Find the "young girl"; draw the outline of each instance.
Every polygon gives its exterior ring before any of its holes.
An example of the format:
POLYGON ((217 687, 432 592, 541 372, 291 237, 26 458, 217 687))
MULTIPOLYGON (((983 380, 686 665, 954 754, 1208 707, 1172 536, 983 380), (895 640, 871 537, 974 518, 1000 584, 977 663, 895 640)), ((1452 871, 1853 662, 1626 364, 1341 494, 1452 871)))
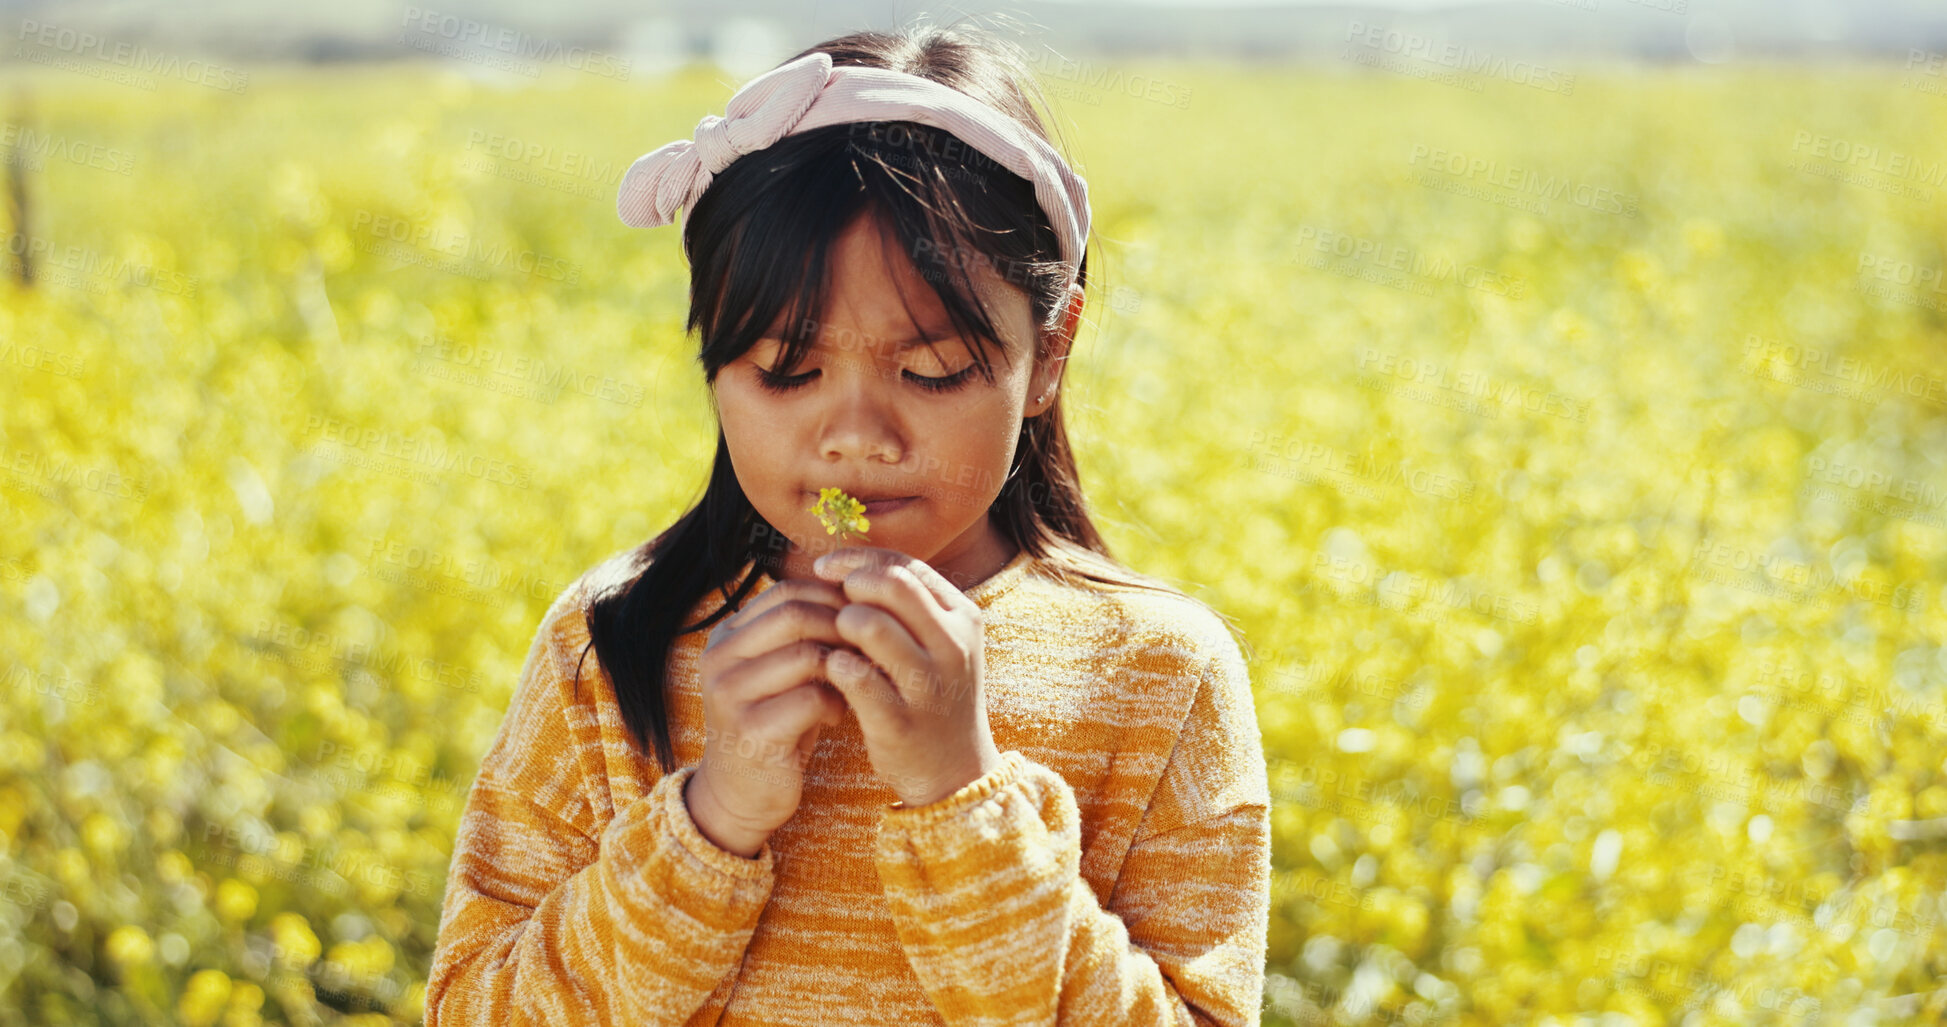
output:
POLYGON ((617 208, 627 225, 668 224, 679 207, 693 279, 690 316, 721 431, 703 499, 660 536, 586 571, 545 613, 501 728, 471 787, 456 843, 425 1000, 428 1024, 1257 1024, 1269 915, 1270 831, 1266 765, 1243 654, 1223 621, 1202 602, 1114 564, 1085 511, 1061 415, 1059 376, 1082 311, 1089 209, 1084 185, 1053 148, 1024 92, 1032 71, 1016 51, 967 30, 927 28, 899 34, 856 33, 816 46, 748 84, 695 134, 641 157, 624 176, 617 208), (864 523, 833 539, 814 511, 827 487, 865 501, 864 523))

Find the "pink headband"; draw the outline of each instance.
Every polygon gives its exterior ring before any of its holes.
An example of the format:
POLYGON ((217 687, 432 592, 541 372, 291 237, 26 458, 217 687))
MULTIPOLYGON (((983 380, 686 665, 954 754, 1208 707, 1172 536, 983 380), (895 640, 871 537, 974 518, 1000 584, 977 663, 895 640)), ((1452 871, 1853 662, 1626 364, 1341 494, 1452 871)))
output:
POLYGON ((902 72, 855 66, 834 66, 829 53, 814 52, 757 76, 734 93, 726 105, 726 117, 704 115, 691 139, 678 139, 636 159, 621 179, 617 204, 620 219, 632 228, 670 225, 679 206, 687 212, 719 173, 741 155, 771 146, 785 136, 820 127, 860 121, 910 121, 942 128, 1034 185, 1036 197, 1060 239, 1062 259, 1078 270, 1091 221, 1086 184, 1046 141, 1009 116, 946 85, 902 72))

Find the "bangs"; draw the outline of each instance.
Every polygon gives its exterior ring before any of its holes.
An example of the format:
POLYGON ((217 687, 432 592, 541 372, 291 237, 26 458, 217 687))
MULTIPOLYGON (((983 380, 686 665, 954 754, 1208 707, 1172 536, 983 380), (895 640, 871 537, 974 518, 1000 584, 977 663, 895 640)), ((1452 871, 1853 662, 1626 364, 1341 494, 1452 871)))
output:
MULTIPOLYGON (((789 374, 813 348, 822 320, 832 241, 858 218, 871 218, 886 261, 906 260, 933 291, 958 337, 966 339, 987 382, 996 381, 989 346, 1011 364, 1012 354, 981 295, 982 284, 1026 291, 1034 324, 1045 329, 1052 305, 1041 298, 1066 270, 1057 258, 1059 242, 1034 196, 1032 185, 942 130, 907 122, 874 122, 830 126, 787 137, 771 147, 740 158, 716 177, 685 223, 684 242, 692 267, 691 313, 685 331, 702 331, 700 358, 708 382, 777 326, 783 354, 775 370, 789 374)), ((916 333, 922 328, 902 293, 916 333)))

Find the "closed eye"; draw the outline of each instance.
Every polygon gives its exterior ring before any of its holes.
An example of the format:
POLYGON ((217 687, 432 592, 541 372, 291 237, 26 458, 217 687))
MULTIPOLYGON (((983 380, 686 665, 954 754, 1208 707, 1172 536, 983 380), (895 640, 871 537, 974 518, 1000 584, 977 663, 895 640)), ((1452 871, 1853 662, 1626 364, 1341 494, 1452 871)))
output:
MULTIPOLYGON (((951 375, 940 377, 933 377, 918 375, 908 370, 902 372, 903 377, 918 387, 930 391, 943 392, 959 388, 971 378, 978 365, 970 363, 967 367, 951 375)), ((768 368, 758 367, 757 372, 760 385, 773 393, 786 393, 802 387, 820 372, 816 369, 795 376, 781 375, 768 368)))

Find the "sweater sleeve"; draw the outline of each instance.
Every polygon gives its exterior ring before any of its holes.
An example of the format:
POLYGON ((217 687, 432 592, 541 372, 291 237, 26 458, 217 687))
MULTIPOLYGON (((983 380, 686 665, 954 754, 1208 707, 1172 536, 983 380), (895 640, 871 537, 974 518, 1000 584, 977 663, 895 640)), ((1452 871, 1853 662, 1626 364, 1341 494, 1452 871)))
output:
POLYGON ((1000 767, 939 802, 915 808, 894 806, 882 813, 876 860, 899 937, 925 992, 950 1025, 1096 1024, 1256 1025, 1261 1011, 1270 897, 1269 791, 1263 751, 1243 660, 1226 634, 1227 648, 1212 659, 1106 906, 1080 875, 1079 815, 1073 791, 1059 774, 1009 749, 1000 767))
MULTIPOLYGON (((603 821, 605 783, 589 781, 602 747, 591 714, 571 716, 570 696, 583 633, 562 629, 565 594, 543 620, 502 725, 468 794, 453 853, 426 993, 425 1027, 588 1024, 681 1025, 737 970, 774 882, 774 855, 768 842, 752 860, 724 850, 704 838, 689 815, 682 788, 696 768, 688 765, 659 778, 650 790, 603 821)), ((592 654, 582 670, 581 688, 588 688, 592 654)))

